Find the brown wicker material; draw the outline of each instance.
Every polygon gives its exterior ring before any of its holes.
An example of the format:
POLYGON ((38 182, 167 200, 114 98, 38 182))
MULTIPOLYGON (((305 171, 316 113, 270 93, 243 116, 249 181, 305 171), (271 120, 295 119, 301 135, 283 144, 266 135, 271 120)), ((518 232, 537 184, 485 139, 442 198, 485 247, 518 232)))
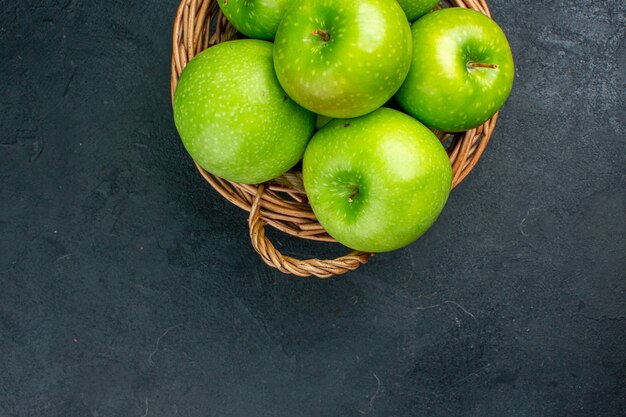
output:
MULTIPOLYGON (((281 254, 266 237, 264 228, 269 225, 285 233, 305 239, 330 242, 335 242, 318 222, 309 205, 304 191, 300 172, 292 171, 266 184, 252 185, 234 183, 212 175, 196 164, 198 170, 205 180, 227 200, 250 213, 248 220, 252 245, 267 264, 289 274, 327 278, 354 270, 366 263, 371 254, 354 251, 345 256, 332 260, 320 260, 316 259, 298 260, 281 254)), ((196 55, 208 47, 234 38, 237 33, 220 11, 217 0, 182 0, 177 12, 174 25, 171 82, 171 94, 173 98, 179 77, 186 64, 196 55), (214 23, 215 30, 211 32, 211 22, 214 23)), ((477 163, 487 145, 495 127, 498 114, 480 127, 458 134, 435 132, 447 148, 453 171, 452 188, 456 187, 469 173, 477 163)), ((439 7, 460 7, 474 9, 491 16, 485 0, 445 0, 439 7)))

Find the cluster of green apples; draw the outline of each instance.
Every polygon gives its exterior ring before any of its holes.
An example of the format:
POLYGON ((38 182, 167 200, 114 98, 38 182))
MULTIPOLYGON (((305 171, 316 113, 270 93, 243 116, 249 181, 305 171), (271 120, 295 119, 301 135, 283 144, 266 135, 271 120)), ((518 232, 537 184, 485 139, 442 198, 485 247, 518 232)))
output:
POLYGON ((513 58, 505 35, 494 21, 477 11, 459 8, 432 10, 439 1, 435 0, 218 0, 220 8, 235 28, 247 38, 214 45, 191 60, 181 75, 174 99, 174 119, 181 138, 191 157, 210 173, 234 182, 256 184, 277 178, 302 160, 304 187, 313 210, 322 226, 339 242, 351 248, 369 252, 383 252, 399 248, 416 240, 435 222, 447 200, 453 175, 446 151, 431 129, 455 133, 479 126, 493 116, 504 103, 511 91, 514 75, 513 58))

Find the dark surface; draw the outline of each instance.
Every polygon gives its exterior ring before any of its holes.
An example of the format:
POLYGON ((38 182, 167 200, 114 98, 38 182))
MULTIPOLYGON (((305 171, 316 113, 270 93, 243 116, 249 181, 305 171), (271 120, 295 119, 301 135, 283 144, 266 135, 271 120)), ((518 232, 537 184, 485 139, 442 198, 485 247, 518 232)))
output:
MULTIPOLYGON (((486 154, 468 180, 454 192, 439 222, 420 240, 404 250, 377 256, 361 270, 334 281, 291 279, 266 267, 249 246, 244 213, 224 201, 198 177, 176 136, 169 101, 170 32, 177 1, 51 1, 0 1, 0 416, 182 416, 290 416, 623 416, 626 412, 626 259, 625 43, 626 7, 622 1, 491 1, 495 18, 508 33, 517 63, 517 83, 486 154)), ((294 256, 329 256, 342 252, 333 247, 272 235, 294 256)))

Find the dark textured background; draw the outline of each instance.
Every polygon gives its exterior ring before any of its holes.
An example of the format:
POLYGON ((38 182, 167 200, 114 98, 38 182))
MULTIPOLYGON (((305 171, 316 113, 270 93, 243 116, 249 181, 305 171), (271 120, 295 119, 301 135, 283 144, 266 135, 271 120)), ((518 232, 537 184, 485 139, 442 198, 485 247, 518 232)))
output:
MULTIPOLYGON (((494 16, 509 36, 517 63, 516 85, 492 141, 475 172, 452 195, 440 220, 423 238, 406 249, 375 257, 368 266, 337 281, 290 279, 266 267, 249 246, 244 213, 224 201, 196 175, 174 129, 169 100, 170 32, 177 1, 3 0, 0 9, 0 416, 141 417, 398 416, 529 416, 626 416, 626 243, 625 48, 626 4, 616 0, 555 1, 491 0, 494 16)), ((328 256, 342 252, 336 248, 274 235, 286 252, 298 256, 328 256)))

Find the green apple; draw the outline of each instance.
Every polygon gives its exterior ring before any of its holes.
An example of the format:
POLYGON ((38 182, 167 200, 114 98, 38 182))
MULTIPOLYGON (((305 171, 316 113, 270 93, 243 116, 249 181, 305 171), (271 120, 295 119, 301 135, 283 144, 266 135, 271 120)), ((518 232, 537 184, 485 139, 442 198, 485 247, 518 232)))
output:
POLYGON ((288 97, 276 79, 272 62, 272 43, 259 40, 238 40, 218 44, 195 57, 184 69, 175 93, 174 104, 174 120, 183 143, 192 158, 207 171, 225 179, 242 183, 261 183, 282 175, 300 160, 307 144, 314 131, 315 115, 299 106, 288 97))
POLYGON ((433 9, 435 6, 439 4, 439 0, 398 0, 399 4, 405 12, 409 21, 413 21, 424 15, 433 9))
POLYGON ((393 0, 307 0, 294 3, 286 12, 276 35, 274 54, 275 67, 279 81, 291 98, 304 107, 319 114, 334 118, 356 117, 370 112, 383 105, 400 87, 409 69, 412 43, 409 23, 400 6, 393 0))
POLYGON ((514 74, 513 58, 505 34, 493 20, 477 11, 459 8, 449 8, 435 11, 417 20, 412 27, 414 43, 412 65, 406 80, 395 97, 406 111, 428 126, 444 131, 453 132, 463 131, 479 126, 493 116, 501 107, 509 96, 513 84, 514 74))
POLYGON ((292 4, 294 0, 218 0, 218 4, 223 13, 238 31, 251 38, 261 39, 271 41, 274 39, 279 24, 287 8, 292 4))
POLYGON ((452 181, 452 171, 447 153, 435 135, 426 127, 408 115, 388 108, 381 108, 367 115, 353 119, 335 119, 323 128, 311 139, 303 158, 303 177, 305 189, 312 208, 320 223, 337 241, 353 249, 369 252, 384 252, 402 247, 416 240, 434 223, 447 201, 452 181))

